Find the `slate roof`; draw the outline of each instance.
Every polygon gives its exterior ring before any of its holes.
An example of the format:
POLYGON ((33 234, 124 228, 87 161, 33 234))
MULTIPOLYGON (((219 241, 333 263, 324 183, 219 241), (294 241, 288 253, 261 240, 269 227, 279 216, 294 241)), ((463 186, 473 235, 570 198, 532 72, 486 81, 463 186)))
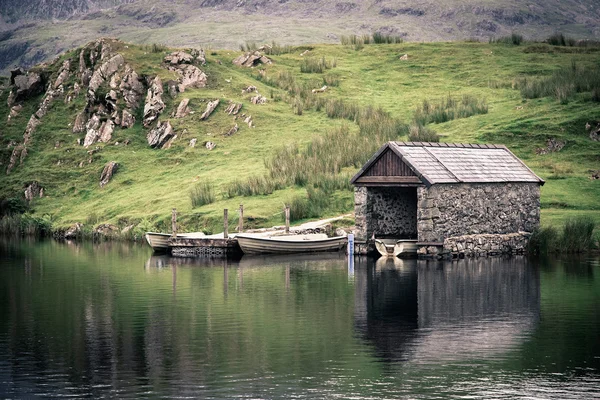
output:
POLYGON ((429 185, 451 183, 498 183, 521 182, 535 182, 543 185, 544 181, 531 170, 509 150, 504 145, 482 144, 462 144, 440 143, 410 142, 387 142, 352 180, 353 184, 373 164, 384 151, 388 148, 398 155, 402 161, 410 167, 424 183, 429 185))

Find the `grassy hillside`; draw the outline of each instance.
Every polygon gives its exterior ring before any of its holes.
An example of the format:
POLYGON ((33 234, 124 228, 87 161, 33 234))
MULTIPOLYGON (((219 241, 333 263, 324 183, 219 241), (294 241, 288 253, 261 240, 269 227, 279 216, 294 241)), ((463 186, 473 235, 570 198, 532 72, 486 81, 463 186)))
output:
MULTIPOLYGON (((451 43, 358 45, 312 45, 308 54, 299 55, 309 47, 287 49, 289 53, 271 56, 274 64, 255 68, 236 67, 231 62, 240 52, 213 49, 207 53, 207 65, 202 68, 209 77, 207 88, 189 90, 169 101, 161 119, 167 119, 182 98, 188 98, 195 113, 183 119, 169 119, 179 136, 169 150, 155 150, 148 147, 140 115, 134 129, 116 131, 110 144, 98 144, 100 150, 91 156, 79 145, 69 126, 85 103, 82 94, 69 105, 57 99, 37 130, 25 162, 9 174, 0 176, 0 197, 22 197, 24 184, 36 180, 44 186, 46 197, 34 201, 31 212, 52 221, 56 228, 78 222, 90 225, 106 222, 124 226, 137 222, 141 229, 165 229, 170 223, 171 208, 178 208, 182 230, 219 231, 223 207, 235 211, 242 202, 251 226, 281 224, 281 208, 285 202, 294 202, 301 216, 329 216, 353 210, 353 195, 334 176, 349 177, 383 140, 391 139, 406 140, 416 111, 426 99, 433 106, 449 96, 461 102, 464 96, 485 104, 488 112, 440 123, 430 123, 425 127, 438 133, 445 142, 504 143, 548 183, 542 189, 542 223, 557 224, 569 216, 586 215, 600 223, 600 181, 590 179, 592 171, 600 169, 600 143, 592 141, 585 130, 586 122, 600 119, 599 104, 585 88, 560 100, 553 96, 531 99, 523 98, 529 84, 563 69, 562 76, 574 65, 589 72, 589 80, 597 85, 600 66, 600 51, 596 48, 571 48, 537 44, 514 45, 455 42, 451 43), (309 174, 305 180, 279 176, 276 187, 259 190, 270 194, 228 198, 224 195, 235 181, 248 187, 247 179, 269 176, 268 165, 291 166, 285 160, 296 161, 309 174), (216 201, 207 205, 193 208, 189 192, 200 183, 212 185, 216 201), (253 129, 223 112, 230 99, 244 104, 241 113, 253 115, 253 129), (108 186, 100 188, 98 182, 104 163, 114 160, 121 166, 108 186), (543 155, 535 153, 550 137, 567 143, 561 151, 543 155), (253 84, 269 101, 264 105, 252 105, 249 100, 255 94, 242 94, 242 89, 253 84), (222 102, 207 121, 199 121, 207 101, 219 98, 222 102), (320 73, 302 73, 300 69, 318 63, 323 57, 330 68, 320 73), (319 158, 310 155, 320 149, 337 165, 318 167, 319 158), (345 117, 333 109, 342 104, 360 110, 345 117), (330 86, 324 93, 312 94, 309 89, 322 87, 325 80, 330 86), (237 122, 240 131, 229 137, 222 136, 237 122), (207 140, 217 144, 211 152, 202 145, 207 140), (187 146, 192 137, 199 141, 195 149, 187 146), (127 138, 132 141, 127 147, 122 144, 127 138), (283 158, 272 161, 277 153, 283 158), (409 60, 399 60, 404 53, 409 60)), ((164 82, 176 76, 160 65, 168 50, 153 53, 147 46, 120 45, 118 50, 139 74, 160 75, 164 82)), ((4 172, 10 156, 9 142, 21 140, 26 123, 42 98, 29 100, 18 117, 0 127, 0 159, 4 172)), ((6 119, 8 89, 0 97, 0 115, 6 119)), ((78 59, 75 50, 62 56, 78 59)), ((233 224, 237 213, 230 212, 233 224)))

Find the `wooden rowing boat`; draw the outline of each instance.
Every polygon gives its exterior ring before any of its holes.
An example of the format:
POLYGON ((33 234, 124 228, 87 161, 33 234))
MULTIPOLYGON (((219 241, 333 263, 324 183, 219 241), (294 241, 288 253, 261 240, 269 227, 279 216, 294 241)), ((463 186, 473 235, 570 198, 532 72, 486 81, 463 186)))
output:
POLYGON ((400 239, 402 240, 392 239, 375 239, 375 246, 377 250, 382 256, 387 257, 405 257, 415 255, 417 251, 417 246, 416 244, 417 240, 408 240, 400 239))
POLYGON ((291 235, 264 237, 247 234, 238 234, 236 237, 238 243, 244 254, 281 254, 338 251, 344 247, 348 239, 344 236, 329 238, 324 234, 291 235))
MULTIPOLYGON (((165 252, 169 249, 168 241, 172 236, 172 234, 151 232, 146 232, 145 237, 146 241, 155 252, 165 252)), ((207 236, 201 232, 196 232, 194 233, 186 233, 177 235, 178 238, 202 238, 207 236)))

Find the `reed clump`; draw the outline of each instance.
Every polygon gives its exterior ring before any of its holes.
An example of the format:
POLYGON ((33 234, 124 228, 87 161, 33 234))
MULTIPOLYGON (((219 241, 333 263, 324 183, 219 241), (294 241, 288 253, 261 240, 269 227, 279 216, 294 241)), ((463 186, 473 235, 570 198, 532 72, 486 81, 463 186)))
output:
POLYGON ((52 235, 52 219, 46 216, 42 217, 38 217, 27 214, 11 214, 9 215, 4 215, 0 220, 0 234, 9 235, 43 237, 52 235))
POLYGON ((474 115, 483 114, 487 114, 488 110, 488 106, 485 99, 476 97, 471 95, 463 95, 462 98, 456 98, 449 95, 447 97, 433 103, 427 100, 423 101, 422 105, 418 106, 415 112, 414 120, 416 124, 425 125, 429 123, 441 123, 461 118, 466 118, 474 115))
POLYGON ((490 38, 489 43, 498 43, 514 45, 520 45, 524 40, 523 36, 517 33, 513 33, 509 36, 505 36, 497 38, 490 38))
POLYGON ((364 45, 377 44, 394 44, 403 43, 403 38, 397 35, 385 34, 378 32, 376 32, 371 35, 367 35, 369 34, 359 36, 357 35, 341 36, 340 40, 342 45, 353 46, 357 50, 362 49, 364 45))
POLYGON ((193 208, 198 207, 215 202, 215 193, 214 186, 211 182, 207 181, 203 181, 196 184, 190 191, 190 197, 193 208))
POLYGON ((592 101, 598 101, 595 100, 600 92, 600 66, 583 67, 574 62, 568 67, 564 67, 557 71, 548 77, 534 79, 522 78, 515 80, 515 88, 519 89, 523 97, 531 99, 546 97, 553 97, 561 103, 566 104, 578 93, 590 92, 592 101))
POLYGON ((527 249, 529 254, 536 255, 544 255, 556 253, 580 253, 588 251, 592 249, 594 245, 594 233, 595 225, 594 221, 583 217, 578 217, 567 221, 561 230, 554 227, 545 227, 536 229, 530 238, 527 249))

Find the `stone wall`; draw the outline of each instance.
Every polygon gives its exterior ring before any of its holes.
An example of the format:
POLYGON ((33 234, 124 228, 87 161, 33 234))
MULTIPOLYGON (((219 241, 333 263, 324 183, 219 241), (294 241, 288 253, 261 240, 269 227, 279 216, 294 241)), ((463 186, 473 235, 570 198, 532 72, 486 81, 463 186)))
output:
POLYGON ((446 238, 443 242, 443 246, 423 246, 419 247, 418 252, 419 257, 424 258, 453 258, 476 257, 522 254, 525 252, 528 241, 531 235, 529 232, 515 232, 517 233, 499 234, 482 234, 457 236, 446 238))
POLYGON ((415 188, 400 188, 374 187, 368 188, 360 187, 355 189, 356 236, 360 240, 370 239, 374 233, 376 237, 417 238, 417 197, 415 188))
POLYGON ((424 187, 418 187, 418 229, 420 242, 443 242, 448 238, 467 235, 492 234, 504 234, 520 232, 531 232, 539 226, 540 210, 540 189, 538 183, 510 183, 506 184, 490 183, 480 184, 456 184, 434 185, 428 188, 424 187))

